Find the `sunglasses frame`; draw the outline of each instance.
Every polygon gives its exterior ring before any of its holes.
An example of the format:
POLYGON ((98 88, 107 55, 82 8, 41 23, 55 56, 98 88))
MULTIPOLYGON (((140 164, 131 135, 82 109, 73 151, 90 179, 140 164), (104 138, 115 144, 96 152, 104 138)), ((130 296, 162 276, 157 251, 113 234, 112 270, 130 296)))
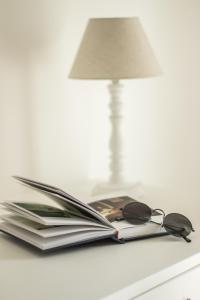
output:
POLYGON ((191 241, 187 236, 192 232, 194 232, 194 229, 189 219, 183 215, 176 213, 171 213, 167 215, 165 213, 162 209, 158 208, 154 209, 152 209, 147 205, 144 203, 138 201, 134 201, 127 204, 121 209, 122 211, 123 218, 120 219, 124 219, 128 222, 135 225, 144 224, 148 222, 151 222, 160 225, 165 228, 166 232, 167 232, 172 235, 183 238, 186 242, 191 242, 191 241), (169 218, 173 216, 171 215, 175 215, 185 221, 187 226, 188 226, 189 231, 186 230, 184 226, 180 227, 175 225, 165 224, 166 217, 167 218, 169 218), (139 209, 143 208, 145 213, 145 208, 146 210, 146 215, 139 217, 138 214, 134 220, 138 222, 133 222, 133 216, 131 219, 130 207, 134 205, 132 204, 137 205, 139 204, 139 209), (156 221, 151 220, 151 218, 154 213, 155 212, 159 212, 163 215, 163 219, 162 223, 154 222, 156 221))

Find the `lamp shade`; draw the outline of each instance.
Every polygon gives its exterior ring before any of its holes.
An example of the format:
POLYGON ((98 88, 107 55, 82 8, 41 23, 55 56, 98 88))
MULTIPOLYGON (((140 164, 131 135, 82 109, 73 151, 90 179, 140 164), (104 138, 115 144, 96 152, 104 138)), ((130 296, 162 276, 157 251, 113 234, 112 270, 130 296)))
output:
POLYGON ((130 17, 128 18, 94 18, 90 19, 71 70, 69 77, 76 79, 109 79, 113 80, 121 79, 140 78, 159 75, 161 72, 160 67, 158 63, 144 31, 138 17, 130 17))

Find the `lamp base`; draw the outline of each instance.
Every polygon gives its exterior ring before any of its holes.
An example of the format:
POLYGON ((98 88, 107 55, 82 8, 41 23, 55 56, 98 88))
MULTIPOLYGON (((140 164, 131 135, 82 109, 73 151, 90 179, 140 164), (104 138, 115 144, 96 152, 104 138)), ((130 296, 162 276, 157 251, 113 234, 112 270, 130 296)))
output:
POLYGON ((111 196, 113 195, 114 196, 122 194, 128 194, 132 196, 137 199, 141 198, 142 197, 144 193, 142 188, 142 184, 140 182, 130 183, 132 182, 116 183, 102 182, 98 184, 97 184, 92 191, 92 196, 98 196, 102 195, 111 196))

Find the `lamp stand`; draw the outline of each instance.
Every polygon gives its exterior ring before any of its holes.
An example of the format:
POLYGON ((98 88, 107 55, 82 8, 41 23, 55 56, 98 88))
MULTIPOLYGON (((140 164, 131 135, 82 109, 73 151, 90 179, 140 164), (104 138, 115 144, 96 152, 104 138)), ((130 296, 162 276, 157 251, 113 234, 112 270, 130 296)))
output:
POLYGON ((122 108, 121 94, 123 86, 119 81, 120 80, 113 80, 108 86, 111 101, 110 102, 110 111, 111 133, 109 146, 110 148, 110 175, 109 182, 111 185, 116 184, 123 184, 124 182, 123 169, 123 152, 122 129, 122 123, 123 119, 122 108))
POLYGON ((132 183, 128 183, 125 181, 123 172, 124 170, 123 148, 122 129, 123 118, 122 107, 121 93, 124 86, 117 80, 112 80, 112 82, 108 85, 108 89, 110 94, 110 113, 111 131, 111 135, 109 144, 110 152, 110 162, 109 166, 110 170, 110 174, 109 181, 104 183, 99 183, 93 191, 93 194, 111 193, 115 191, 124 190, 130 190, 136 196, 142 195, 140 188, 140 183, 138 182, 132 183))

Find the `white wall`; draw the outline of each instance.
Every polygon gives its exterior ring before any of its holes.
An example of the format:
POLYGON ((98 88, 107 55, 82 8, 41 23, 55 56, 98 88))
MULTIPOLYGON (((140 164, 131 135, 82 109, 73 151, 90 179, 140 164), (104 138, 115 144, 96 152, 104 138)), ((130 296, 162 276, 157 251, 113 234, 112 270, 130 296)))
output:
POLYGON ((143 182, 146 193, 151 201, 160 202, 162 207, 183 210, 191 209, 191 200, 198 207, 200 192, 199 182, 200 174, 200 140, 199 136, 200 122, 199 114, 200 108, 200 89, 199 85, 200 71, 200 2, 196 0, 82 0, 20 0, 16 1, 0 0, 0 85, 1 163, 0 174, 1 184, 0 199, 22 197, 17 193, 19 189, 10 178, 11 174, 18 174, 39 179, 71 189, 76 185, 84 184, 94 177, 103 178, 108 177, 107 160, 108 155, 107 140, 109 136, 107 82, 74 81, 67 78, 74 57, 89 17, 139 16, 164 72, 163 77, 141 80, 125 81, 124 101, 126 134, 125 138, 127 163, 126 164, 126 177, 133 180, 139 179, 143 182))

